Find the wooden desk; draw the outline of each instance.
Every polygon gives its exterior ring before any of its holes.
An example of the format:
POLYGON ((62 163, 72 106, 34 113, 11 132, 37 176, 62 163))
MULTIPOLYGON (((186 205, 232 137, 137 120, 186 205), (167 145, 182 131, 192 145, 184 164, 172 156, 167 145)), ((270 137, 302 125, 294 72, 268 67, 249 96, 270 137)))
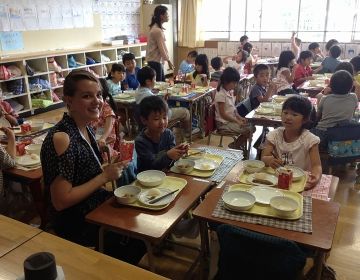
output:
POLYGON ((201 244, 204 259, 206 259, 209 245, 207 222, 212 222, 231 225, 266 234, 287 239, 315 249, 318 253, 315 262, 318 274, 316 275, 321 275, 322 265, 324 259, 325 253, 331 250, 340 208, 338 203, 313 199, 312 203, 313 219, 313 230, 312 234, 292 231, 255 224, 218 218, 212 216, 212 213, 223 192, 223 188, 216 188, 210 191, 202 203, 197 207, 193 213, 194 217, 198 218, 200 222, 201 244))
POLYGON ((166 209, 158 211, 154 211, 136 208, 118 204, 114 197, 105 202, 86 216, 87 221, 101 226, 99 234, 99 245, 101 251, 102 249, 104 229, 109 229, 120 233, 124 235, 143 240, 147 247, 150 270, 154 271, 153 254, 153 245, 158 244, 165 239, 175 225, 192 207, 198 203, 200 197, 204 195, 210 186, 210 182, 205 180, 201 180, 183 175, 175 175, 187 180, 188 184, 177 197, 166 209))
MULTIPOLYGON (((42 230, 25 224, 15 220, 2 215, 0 215, 0 257, 1 257, 13 250, 35 236, 42 232, 42 230)), ((1 274, 0 277, 2 280, 1 274)))
POLYGON ((138 279, 148 279, 153 280, 167 279, 148 271, 113 258, 95 251, 60 238, 45 232, 42 232, 33 238, 11 252, 0 258, 0 279, 15 279, 23 274, 23 262, 27 257, 36 252, 45 251, 51 252, 55 257, 57 265, 62 266, 66 280, 77 279, 84 279, 88 280, 95 279, 119 279, 123 280, 138 279))
POLYGON ((45 227, 47 221, 46 208, 46 204, 45 199, 43 193, 44 193, 41 181, 43 175, 41 166, 38 169, 27 171, 15 168, 3 170, 4 178, 23 184, 28 185, 32 195, 36 208, 41 219, 41 223, 40 227, 43 228, 45 227))
POLYGON ((312 98, 317 97, 315 96, 323 90, 324 90, 324 87, 319 86, 313 87, 315 86, 310 86, 310 85, 309 81, 306 81, 303 83, 297 88, 299 92, 304 92, 308 93, 308 96, 312 98))

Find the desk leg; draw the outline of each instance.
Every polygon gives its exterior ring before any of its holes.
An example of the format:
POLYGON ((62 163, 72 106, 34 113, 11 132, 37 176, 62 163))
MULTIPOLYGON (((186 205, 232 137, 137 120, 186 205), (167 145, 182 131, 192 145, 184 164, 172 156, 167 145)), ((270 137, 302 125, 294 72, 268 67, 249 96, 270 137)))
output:
POLYGON ((189 103, 190 122, 189 129, 190 130, 189 143, 190 145, 192 142, 192 126, 193 110, 193 103, 191 100, 189 103))
POLYGON ((325 253, 318 251, 315 258, 314 259, 315 274, 315 278, 316 280, 320 280, 321 278, 323 268, 323 264, 325 260, 325 253))
POLYGON ((104 251, 104 231, 105 231, 104 227, 101 226, 99 229, 99 241, 98 239, 99 247, 99 252, 103 253, 104 251))
POLYGON ((129 116, 128 109, 128 107, 125 107, 125 114, 126 120, 126 124, 130 138, 132 136, 131 127, 129 116))
POLYGON ((199 119, 200 123, 199 127, 201 132, 201 137, 204 138, 205 136, 205 129, 204 125, 205 119, 204 114, 206 109, 205 106, 206 101, 205 103, 204 97, 203 99, 199 100, 200 104, 199 105, 200 109, 199 110, 199 119))
POLYGON ((253 127, 255 130, 255 128, 251 123, 250 128, 250 132, 248 142, 248 159, 250 159, 250 155, 252 146, 253 132, 253 127))
POLYGON ((155 272, 154 257, 153 251, 153 247, 151 243, 152 242, 146 241, 148 240, 143 240, 147 248, 148 263, 150 271, 155 272))
POLYGON ((201 256, 200 263, 200 267, 201 279, 206 279, 208 278, 209 266, 209 259, 210 251, 209 238, 208 233, 207 222, 203 220, 199 220, 200 227, 201 245, 201 253, 200 251, 201 256))
POLYGON ((36 181, 29 184, 29 188, 33 198, 35 206, 41 219, 40 229, 44 229, 47 223, 46 204, 45 199, 42 188, 41 181, 39 180, 40 181, 36 181))

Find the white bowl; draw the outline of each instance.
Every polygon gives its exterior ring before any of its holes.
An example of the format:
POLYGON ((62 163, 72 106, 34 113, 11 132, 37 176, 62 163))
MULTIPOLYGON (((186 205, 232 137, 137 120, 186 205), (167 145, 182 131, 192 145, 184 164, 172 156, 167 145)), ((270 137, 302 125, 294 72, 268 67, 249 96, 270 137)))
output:
POLYGON ((187 159, 181 159, 177 161, 176 161, 174 165, 178 170, 184 173, 188 173, 192 171, 194 169, 195 163, 193 160, 187 159))
POLYGON ((40 156, 40 152, 41 150, 42 144, 31 144, 26 146, 25 145, 25 149, 28 154, 35 154, 40 156))
POLYGON ((31 131, 34 132, 38 131, 42 129, 44 125, 44 122, 42 121, 32 121, 30 125, 31 125, 31 131))
POLYGON ((289 97, 285 96, 274 95, 272 98, 274 101, 274 102, 278 103, 282 103, 289 97))
POLYGON ((291 198, 286 196, 276 196, 270 199, 270 206, 273 208, 277 215, 282 216, 288 216, 294 213, 299 207, 299 206, 298 202, 291 198))
POLYGON ((246 160, 242 163, 244 163, 244 165, 246 172, 251 173, 259 172, 260 171, 265 167, 265 163, 261 161, 257 160, 246 160))
POLYGON ((254 205, 256 200, 254 195, 253 195, 248 192, 244 191, 238 191, 230 191, 223 194, 222 199, 224 202, 226 207, 227 207, 232 210, 237 210, 241 211, 248 210, 254 205))
POLYGON ((114 194, 118 203, 125 204, 129 204, 134 203, 138 198, 139 193, 140 195, 141 190, 139 187, 132 185, 126 185, 118 188, 114 191, 114 194))
POLYGON ((163 183, 164 179, 166 176, 166 174, 164 172, 156 170, 149 170, 139 173, 137 176, 138 181, 144 186, 151 187, 157 186, 163 183))

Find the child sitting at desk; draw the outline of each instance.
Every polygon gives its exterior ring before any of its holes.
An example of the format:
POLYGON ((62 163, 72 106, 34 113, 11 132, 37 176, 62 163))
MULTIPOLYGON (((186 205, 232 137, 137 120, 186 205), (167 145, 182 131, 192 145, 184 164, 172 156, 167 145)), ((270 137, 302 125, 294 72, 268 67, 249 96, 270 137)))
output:
POLYGON ((145 129, 135 138, 135 147, 137 155, 138 171, 140 172, 151 169, 161 170, 170 167, 172 163, 180 158, 188 152, 188 145, 185 144, 175 145, 175 137, 171 130, 167 129, 168 121, 168 107, 164 100, 157 96, 146 96, 140 103, 140 116, 141 120, 145 126, 145 129))
POLYGON ((322 73, 320 74, 327 73, 334 73, 336 68, 340 62, 338 59, 340 57, 341 53, 341 48, 337 45, 335 45, 331 47, 329 51, 329 56, 326 57, 322 62, 320 67, 315 70, 314 69, 314 73, 322 73))
POLYGON ((244 68, 244 66, 248 57, 248 53, 245 51, 241 49, 240 49, 235 56, 228 56, 223 59, 223 61, 225 65, 225 67, 232 67, 236 69, 240 74, 243 74, 244 68))
POLYGON ((124 88, 123 82, 125 78, 125 68, 122 64, 118 63, 114 63, 112 66, 111 71, 108 75, 108 77, 106 78, 110 94, 113 96, 118 94, 121 93, 124 88))
POLYGON ((7 144, 6 148, 4 148, 1 144, 0 147, 0 197, 4 197, 3 178, 2 170, 16 166, 15 165, 15 158, 16 154, 15 145, 16 145, 14 132, 10 129, 5 127, 1 127, 0 130, 6 135, 8 143, 7 144))
POLYGON ((195 70, 187 75, 186 79, 191 81, 191 83, 196 85, 197 86, 201 86, 205 87, 209 85, 210 77, 209 68, 209 64, 207 56, 205 54, 201 54, 196 57, 195 62, 195 70))
POLYGON ((280 95, 293 94, 294 92, 292 86, 294 79, 294 70, 293 66, 295 65, 295 56, 293 52, 291 51, 282 51, 279 57, 278 67, 276 73, 276 79, 274 79, 275 84, 276 82, 277 88, 277 94, 280 95))
POLYGON ((126 70, 126 75, 125 79, 123 83, 127 89, 131 89, 135 90, 139 87, 139 83, 137 79, 137 73, 140 68, 136 66, 136 62, 134 54, 130 53, 127 53, 122 56, 122 60, 126 70))
POLYGON ((191 72, 194 71, 194 65, 196 58, 198 55, 197 51, 190 51, 187 56, 187 58, 180 63, 179 70, 182 74, 186 74, 191 72))
POLYGON ((319 43, 313 42, 314 43, 310 43, 308 47, 308 50, 311 51, 313 57, 313 61, 316 62, 322 62, 324 59, 324 57, 321 51, 319 43))
MULTIPOLYGON (((137 78, 140 84, 137 94, 135 98, 136 104, 136 118, 140 121, 139 117, 141 116, 141 111, 140 113, 139 105, 144 98, 148 96, 153 96, 152 89, 154 88, 156 79, 156 74, 155 70, 148 66, 144 66, 146 67, 141 68, 138 72, 137 78)), ((190 136, 190 113, 188 109, 181 107, 171 108, 169 113, 169 117, 170 121, 179 120, 183 129, 185 130, 185 135, 186 137, 190 136)), ((167 99, 167 96, 164 97, 167 99)))
POLYGON ((246 123, 246 119, 240 116, 237 111, 235 106, 235 102, 233 92, 237 83, 238 83, 240 79, 240 75, 238 71, 232 67, 229 67, 224 70, 223 74, 220 79, 215 96, 215 112, 216 126, 219 131, 230 132, 239 134, 239 136, 233 143, 229 144, 229 148, 241 149, 246 151, 246 142, 250 132, 249 126, 246 123))
POLYGON ((221 69, 223 64, 223 63, 220 57, 215 57, 211 59, 211 65, 212 67, 215 71, 211 73, 211 82, 217 82, 219 81, 221 76, 223 72, 221 69))
POLYGON ((358 101, 356 95, 350 92, 353 86, 353 78, 349 72, 345 70, 341 70, 334 73, 331 78, 330 81, 331 94, 322 97, 318 105, 317 112, 318 123, 316 127, 311 130, 311 132, 320 137, 321 143, 321 148, 326 148, 327 142, 327 134, 326 132, 328 128, 336 126, 337 124, 351 120, 358 105, 358 101))
POLYGON ((269 83, 270 73, 269 67, 264 64, 257 64, 254 69, 254 75, 256 84, 252 87, 248 98, 246 99, 237 106, 237 111, 240 116, 244 117, 250 112, 258 107, 260 103, 268 101, 271 96, 276 92, 276 85, 272 82, 269 83))
POLYGON ((284 164, 291 164, 305 170, 309 171, 307 184, 307 188, 315 187, 321 178, 322 170, 318 145, 320 141, 318 137, 309 132, 306 128, 307 124, 310 120, 310 116, 312 111, 312 104, 308 99, 301 96, 294 96, 289 98, 284 102, 281 115, 282 127, 277 128, 267 134, 265 147, 261 155, 261 160, 268 166, 275 169, 284 164))
POLYGON ((298 63, 295 68, 294 75, 294 87, 296 88, 300 86, 303 83, 308 80, 314 80, 314 78, 312 75, 312 70, 310 66, 312 60, 313 54, 309 51, 302 51, 300 54, 298 63))

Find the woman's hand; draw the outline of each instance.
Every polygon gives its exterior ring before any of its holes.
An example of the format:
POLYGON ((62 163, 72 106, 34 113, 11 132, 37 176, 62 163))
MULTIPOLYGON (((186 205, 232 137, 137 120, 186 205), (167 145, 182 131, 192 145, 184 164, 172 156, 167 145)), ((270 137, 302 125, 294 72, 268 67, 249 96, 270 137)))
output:
POLYGON ((169 60, 167 61, 168 63, 169 70, 173 70, 174 68, 174 67, 171 61, 169 60))
POLYGON ((1 127, 0 130, 4 132, 8 140, 8 142, 16 143, 15 142, 15 135, 13 131, 13 130, 10 129, 6 127, 1 127))
POLYGON ((98 146, 101 148, 105 146, 106 146, 106 140, 104 139, 99 139, 98 142, 98 146))
POLYGON ((105 176, 106 182, 107 182, 119 179, 121 177, 123 170, 126 165, 125 166, 124 162, 117 162, 108 165, 104 167, 103 174, 105 176))

